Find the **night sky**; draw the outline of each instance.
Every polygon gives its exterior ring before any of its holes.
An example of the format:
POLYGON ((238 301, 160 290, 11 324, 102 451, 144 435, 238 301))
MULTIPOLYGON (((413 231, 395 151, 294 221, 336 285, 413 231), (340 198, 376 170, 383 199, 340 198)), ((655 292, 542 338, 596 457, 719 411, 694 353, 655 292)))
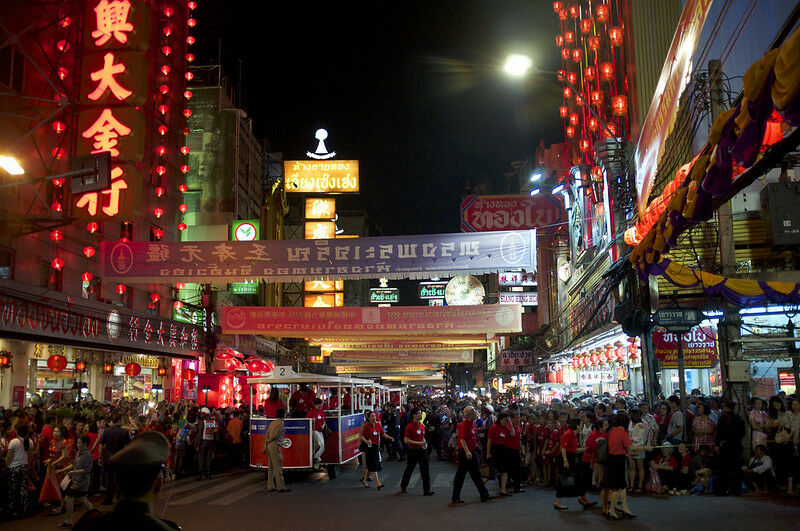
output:
POLYGON ((559 27, 550 2, 538 0, 391 2, 345 2, 201 0, 197 10, 198 42, 195 46, 196 65, 216 64, 220 39, 223 69, 236 82, 241 61, 243 107, 254 120, 256 136, 267 140, 272 151, 283 152, 286 159, 307 158, 304 153, 315 149, 314 131, 321 126, 329 131, 327 146, 341 158, 360 160, 361 192, 348 206, 364 209, 385 235, 459 232, 459 204, 468 184, 487 183, 495 193, 501 191, 503 175, 511 169, 510 162, 531 157, 541 138, 548 144, 560 139, 560 86, 549 76, 537 76, 525 81, 506 79, 499 68, 507 52, 527 52, 542 69, 557 70, 560 59, 553 39, 559 27))

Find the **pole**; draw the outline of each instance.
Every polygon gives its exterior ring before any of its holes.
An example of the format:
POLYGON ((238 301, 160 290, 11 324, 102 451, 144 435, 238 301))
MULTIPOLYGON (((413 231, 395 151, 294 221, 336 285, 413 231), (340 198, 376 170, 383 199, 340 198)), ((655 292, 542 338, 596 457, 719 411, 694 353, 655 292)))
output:
MULTIPOLYGON (((800 387, 800 358, 798 355, 798 349, 795 341, 790 341, 787 349, 792 359, 792 370, 795 386, 796 394, 800 387)), ((787 326, 787 336, 793 338, 795 337, 795 326, 791 320, 789 320, 787 326)))
POLYGON ((677 337, 678 353, 679 388, 680 406, 683 420, 681 440, 686 441, 686 399, 685 376, 685 364, 683 346, 683 331, 676 332, 677 337))

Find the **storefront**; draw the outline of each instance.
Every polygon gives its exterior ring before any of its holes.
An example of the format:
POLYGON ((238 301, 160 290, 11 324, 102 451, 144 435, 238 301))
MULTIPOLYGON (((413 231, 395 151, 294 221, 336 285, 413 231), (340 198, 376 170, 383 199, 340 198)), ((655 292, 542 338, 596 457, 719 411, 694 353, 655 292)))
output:
POLYGON ((38 290, 5 280, 0 285, 0 352, 8 353, 9 365, 0 369, 0 406, 22 405, 26 400, 65 400, 76 401, 91 398, 103 401, 117 400, 124 397, 174 400, 187 395, 196 387, 193 380, 201 368, 205 336, 202 328, 149 315, 137 314, 125 308, 84 300, 76 301, 60 293, 38 290))

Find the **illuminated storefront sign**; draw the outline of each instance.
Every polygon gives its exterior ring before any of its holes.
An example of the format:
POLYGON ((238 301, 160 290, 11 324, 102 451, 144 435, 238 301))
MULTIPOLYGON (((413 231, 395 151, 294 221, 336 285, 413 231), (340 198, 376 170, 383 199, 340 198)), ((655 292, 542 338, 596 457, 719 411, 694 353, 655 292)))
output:
POLYGON ((398 288, 370 288, 370 303, 376 304, 380 303, 395 304, 399 302, 399 292, 398 288))
POLYGON ((431 299, 444 299, 447 281, 433 281, 429 282, 420 282, 418 289, 419 298, 424 300, 431 299))
POLYGON ((332 239, 336 237, 335 230, 335 223, 331 221, 306 221, 305 226, 304 235, 305 239, 332 239))
POLYGON ((343 293, 333 292, 335 293, 322 293, 308 294, 304 296, 304 307, 311 308, 323 308, 342 307, 344 304, 344 300, 343 293))
POLYGON ((498 293, 500 304, 519 304, 523 306, 538 306, 538 292, 507 292, 507 293, 498 293))
POLYGON ((528 287, 537 286, 536 273, 516 272, 511 272, 504 272, 498 273, 498 282, 500 286, 507 287, 528 287))
POLYGON ((231 283, 229 290, 231 293, 240 294, 258 294, 258 281, 254 280, 250 281, 240 283, 231 283))
POLYGON ((333 198, 305 198, 305 219, 318 219, 333 220, 336 214, 336 200, 333 198))
POLYGON ((336 161, 284 161, 285 187, 287 193, 354 193, 359 191, 359 162, 355 160, 340 160, 336 161))
POLYGON ((326 281, 314 280, 316 281, 304 282, 304 292, 320 292, 339 291, 343 291, 343 281, 339 280, 335 281, 326 281))
POLYGON ((260 220, 254 219, 244 220, 234 221, 231 227, 231 241, 252 241, 260 239, 260 220))

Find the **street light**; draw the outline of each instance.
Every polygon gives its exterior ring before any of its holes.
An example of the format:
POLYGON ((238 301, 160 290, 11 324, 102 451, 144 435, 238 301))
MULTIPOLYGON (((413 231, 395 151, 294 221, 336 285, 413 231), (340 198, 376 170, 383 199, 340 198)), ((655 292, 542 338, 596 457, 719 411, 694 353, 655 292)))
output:
POLYGON ((541 190, 539 189, 541 188, 535 188, 530 191, 530 196, 534 196, 539 194, 541 190))
POLYGON ((208 392, 212 391, 211 390, 211 387, 207 385, 202 387, 202 390, 205 396, 205 404, 207 407, 207 398, 208 392))
POLYGON ((24 170, 17 160, 12 156, 4 155, 0 155, 0 168, 1 168, 8 173, 15 176, 22 175, 26 172, 24 170))
POLYGON ((556 195, 561 192, 565 189, 565 185, 562 183, 561 183, 552 188, 552 194, 555 195, 556 195))
POLYGON ((536 172, 531 175, 530 180, 531 182, 535 182, 541 179, 542 175, 542 173, 540 172, 536 172))

